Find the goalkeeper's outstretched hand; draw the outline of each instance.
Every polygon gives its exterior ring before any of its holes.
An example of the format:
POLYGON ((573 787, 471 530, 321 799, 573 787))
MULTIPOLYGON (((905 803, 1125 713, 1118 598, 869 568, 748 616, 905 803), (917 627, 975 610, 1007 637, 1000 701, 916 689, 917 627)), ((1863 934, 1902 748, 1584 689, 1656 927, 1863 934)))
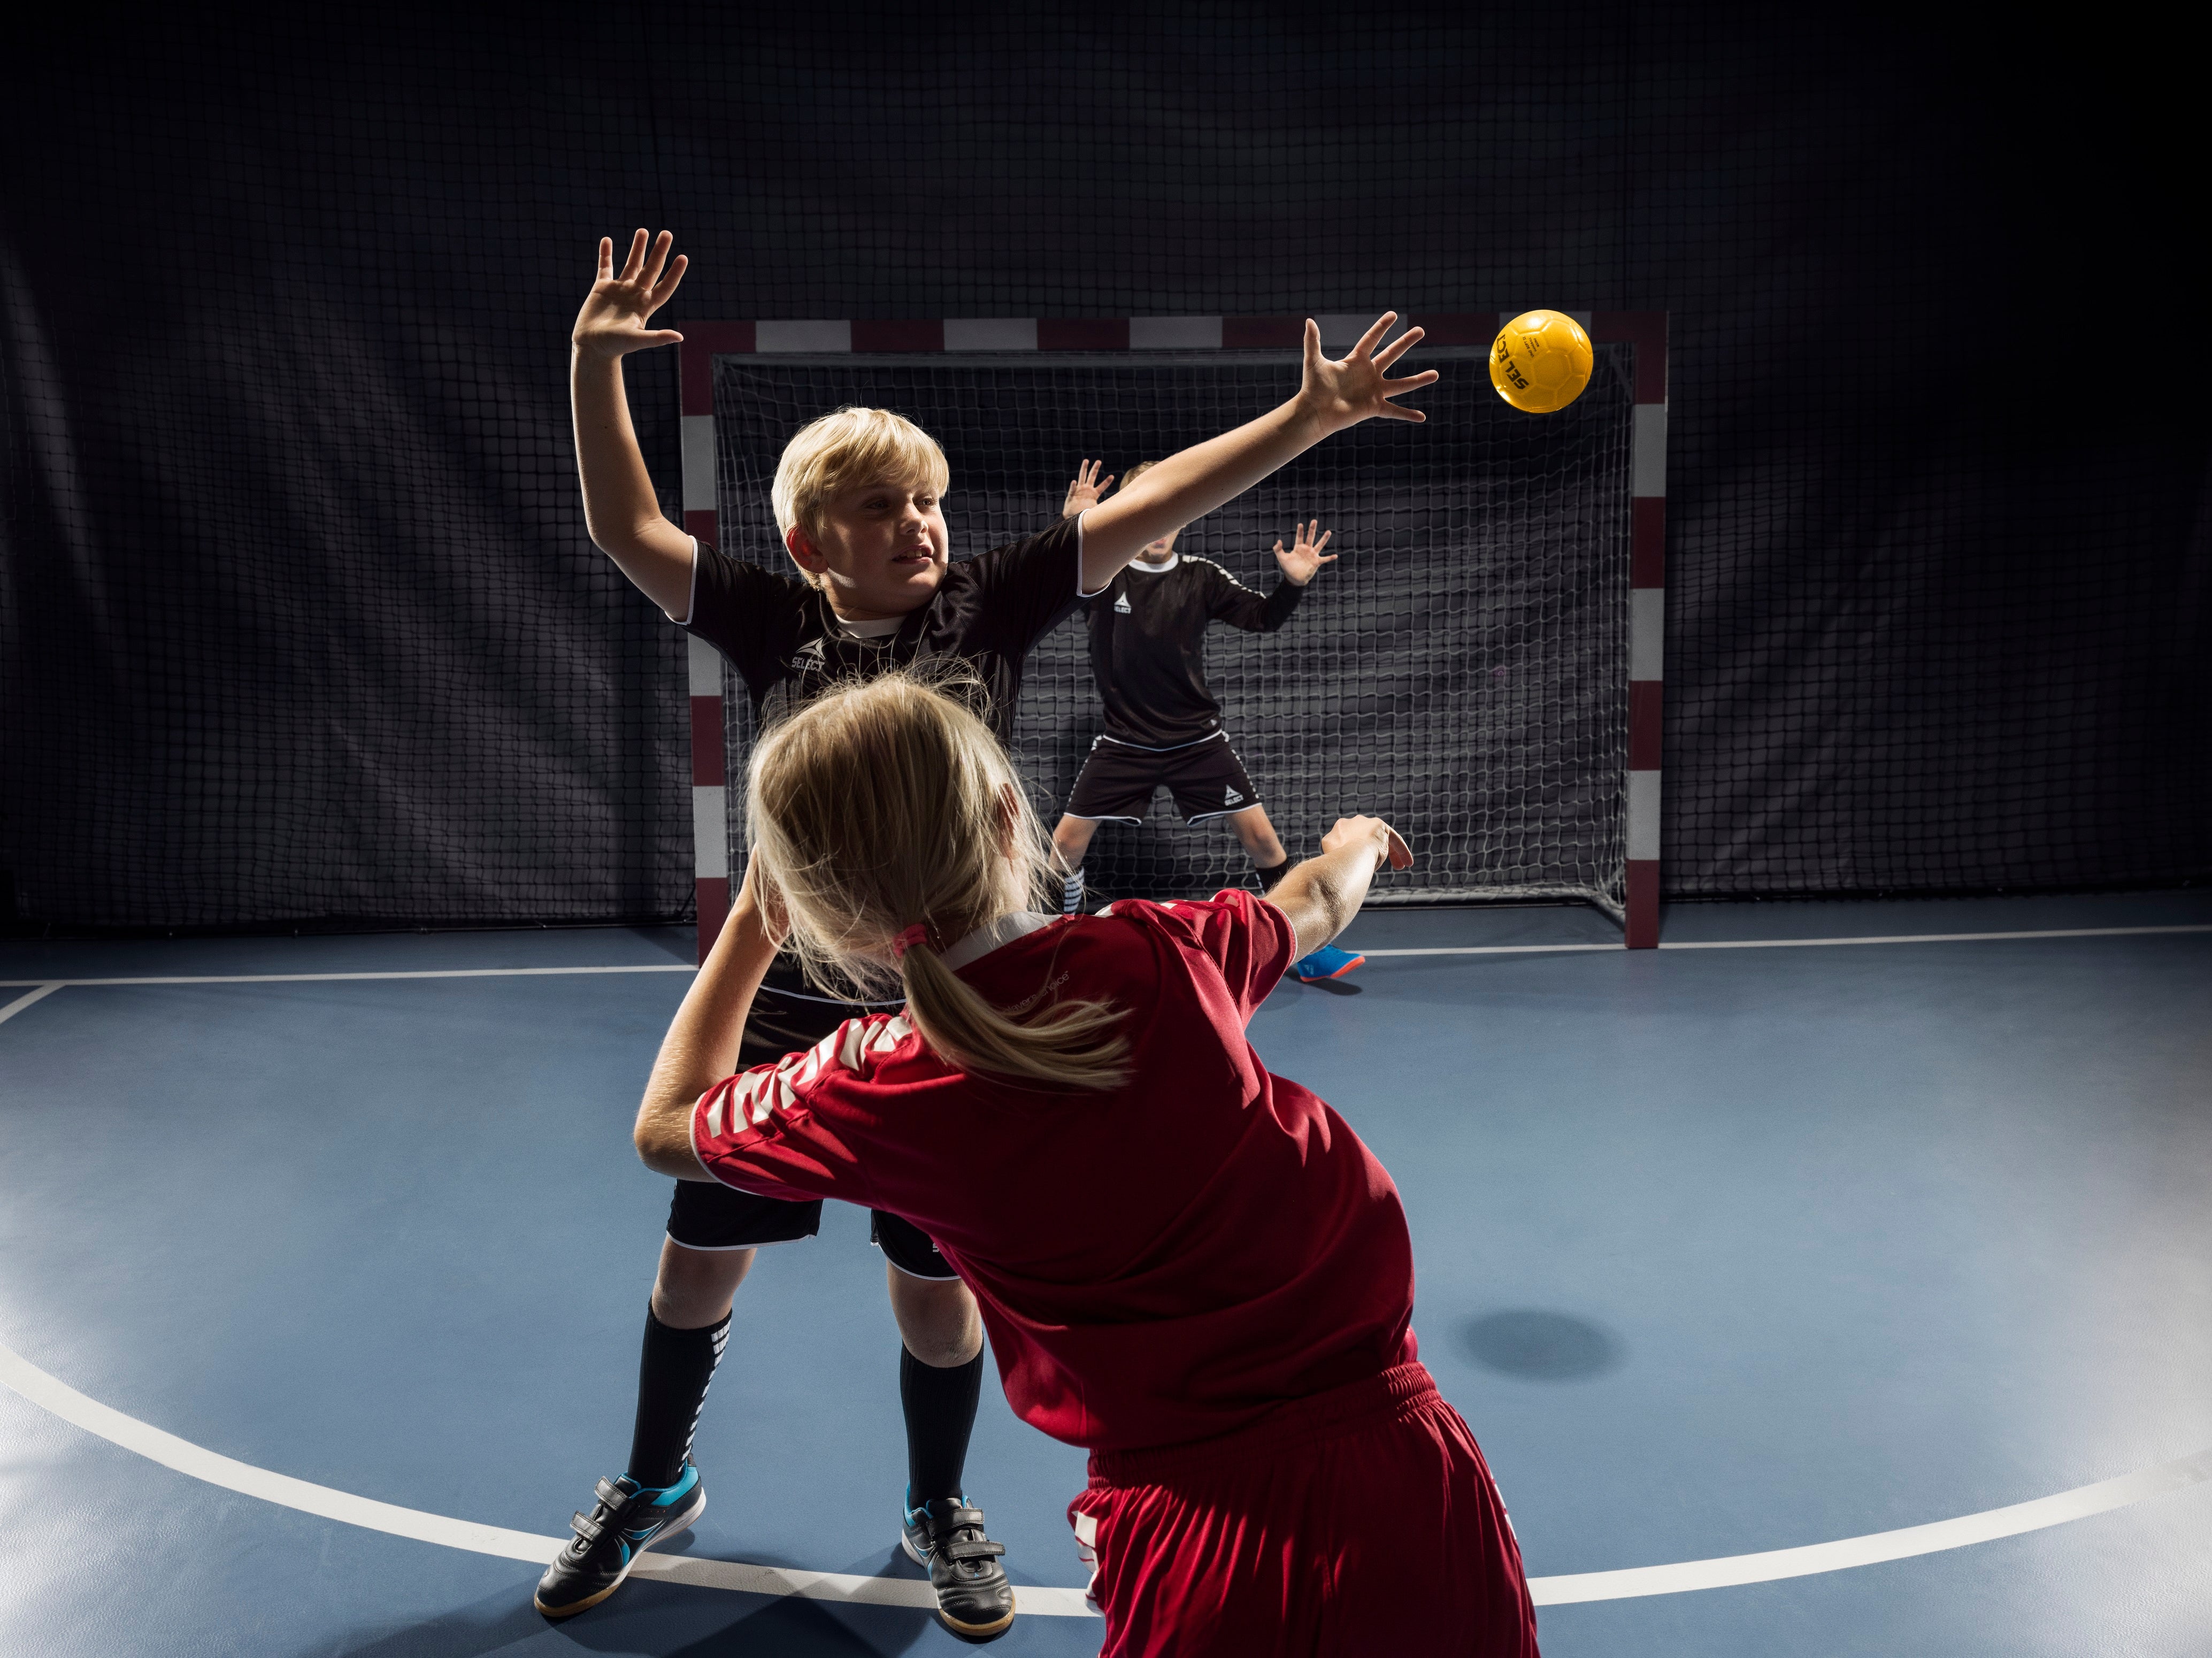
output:
POLYGON ((673 330, 652 330, 646 325, 652 315, 674 295, 689 264, 683 254, 669 261, 673 234, 665 230, 649 240, 646 229, 636 230, 620 274, 614 270, 612 239, 602 238, 599 248, 597 278, 578 315, 571 338, 580 352, 604 359, 615 359, 635 351, 682 342, 683 335, 673 330))
POLYGON ((1279 539, 1272 549, 1285 577, 1296 586, 1302 586, 1309 583, 1324 563, 1335 562, 1339 555, 1325 555, 1321 551, 1333 536, 1333 531, 1319 531, 1318 519, 1297 526, 1292 548, 1287 551, 1279 539))
POLYGON ((1310 318, 1305 325, 1303 382, 1297 401, 1301 411, 1324 437, 1374 416, 1424 422, 1425 412, 1397 404, 1393 399, 1437 380, 1439 374, 1434 369, 1393 380, 1385 372, 1425 333, 1416 326, 1376 349, 1398 314, 1387 311, 1365 331, 1344 360, 1329 360, 1322 354, 1318 326, 1310 318))
POLYGON ((1073 518, 1098 503, 1112 488, 1115 478, 1110 474, 1102 480, 1097 477, 1103 462, 1085 459, 1079 465, 1078 473, 1068 486, 1063 505, 1062 519, 1073 518))

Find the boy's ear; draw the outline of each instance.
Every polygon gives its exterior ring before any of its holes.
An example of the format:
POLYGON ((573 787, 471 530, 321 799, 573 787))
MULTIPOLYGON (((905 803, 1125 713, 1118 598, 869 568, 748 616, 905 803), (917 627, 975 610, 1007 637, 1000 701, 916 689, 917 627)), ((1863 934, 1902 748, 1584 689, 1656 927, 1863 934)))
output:
POLYGON ((794 524, 785 536, 785 544, 790 555, 803 570, 814 574, 821 574, 828 568, 826 562, 806 535, 803 526, 794 524))

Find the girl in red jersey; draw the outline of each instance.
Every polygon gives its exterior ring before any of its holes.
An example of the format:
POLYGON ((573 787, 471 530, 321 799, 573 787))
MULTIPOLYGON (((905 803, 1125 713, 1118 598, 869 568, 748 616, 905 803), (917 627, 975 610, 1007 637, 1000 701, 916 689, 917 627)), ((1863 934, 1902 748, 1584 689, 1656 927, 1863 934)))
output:
MULTIPOLYGON (((1027 1422, 1091 1452, 1090 1484, 1069 1509, 1108 1630, 1104 1654, 1475 1654, 1534 1658, 1534 1621, 1513 1534, 1474 1438, 1416 1358, 1410 1237, 1391 1178, 1340 1117, 1309 1090, 1266 1070, 1244 1028, 1290 963, 1340 932, 1396 838, 1376 818, 1346 818, 1266 899, 1228 890, 1203 903, 1120 902, 1101 916, 1047 917, 1030 907, 1050 885, 1048 847, 1003 750, 974 714, 911 677, 898 674, 833 692, 775 727, 756 748, 747 801, 753 859, 737 904, 665 1040, 635 1126, 639 1153, 657 1171, 786 1199, 836 1198, 903 1216, 925 1230, 976 1297, 1011 1404, 1027 1422), (852 1020, 807 1052, 731 1076, 747 1007, 785 932, 809 968, 906 997, 902 1012, 852 1020)), ((954 1529, 939 1544, 951 1560, 1000 1549, 954 1529)))

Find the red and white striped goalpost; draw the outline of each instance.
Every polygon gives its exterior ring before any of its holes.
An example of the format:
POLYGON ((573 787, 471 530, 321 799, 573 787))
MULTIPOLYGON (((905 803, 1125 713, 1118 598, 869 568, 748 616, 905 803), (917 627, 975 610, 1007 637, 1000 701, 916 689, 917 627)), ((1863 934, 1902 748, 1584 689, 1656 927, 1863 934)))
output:
MULTIPOLYGON (((687 531, 719 546, 712 363, 719 355, 783 353, 1081 352, 1299 348, 1304 318, 1154 317, 1121 319, 797 319, 684 324, 679 368, 684 522, 687 531)), ((1650 949, 1658 944, 1662 673, 1663 661, 1667 317, 1665 313, 1571 312, 1600 343, 1626 343, 1636 347, 1632 452, 1626 944, 1650 949)), ((730 900, 722 671, 720 654, 695 637, 688 642, 699 959, 703 960, 726 916, 730 900)), ((1488 347, 1510 312, 1418 317, 1427 345, 1488 347)), ((1371 313, 1318 317, 1324 349, 1346 349, 1373 319, 1371 313)))

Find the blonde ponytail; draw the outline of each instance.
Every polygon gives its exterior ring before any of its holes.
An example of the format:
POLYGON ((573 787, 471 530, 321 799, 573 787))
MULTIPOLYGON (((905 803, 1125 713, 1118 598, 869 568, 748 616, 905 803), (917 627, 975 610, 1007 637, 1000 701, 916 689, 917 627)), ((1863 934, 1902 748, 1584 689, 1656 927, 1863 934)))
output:
POLYGON ((902 963, 909 1017, 934 1049, 963 1071, 1075 1089, 1110 1090, 1126 1081, 1127 1042, 1115 1033, 1123 1013, 1108 1004, 1078 1000, 1056 1006, 1049 1017, 1025 1023, 994 1008, 931 950, 909 950, 902 963))
POLYGON ((755 749, 748 784, 747 826, 762 874, 780 896, 792 924, 791 941, 812 981, 832 995, 903 991, 913 1023, 939 1054, 963 1071, 1050 1087, 1103 1091, 1126 1080, 1128 1042, 1116 1032, 1124 1011, 1103 1002, 1074 1000, 1002 1012, 944 964, 939 949, 1034 902, 1048 878, 1049 847, 1024 789, 988 727, 951 694, 969 685, 907 671, 834 689, 771 731, 755 749))

